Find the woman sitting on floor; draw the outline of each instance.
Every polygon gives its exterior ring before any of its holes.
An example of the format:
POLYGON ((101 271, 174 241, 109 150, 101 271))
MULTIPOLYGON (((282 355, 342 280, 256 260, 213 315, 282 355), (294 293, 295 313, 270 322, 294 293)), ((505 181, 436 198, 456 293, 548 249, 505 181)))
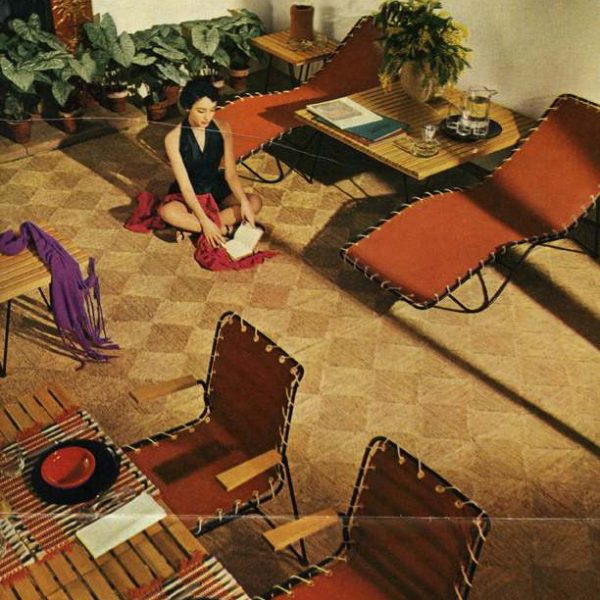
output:
POLYGON ((180 230, 203 233, 211 247, 221 246, 225 241, 225 236, 236 222, 243 220, 255 227, 255 215, 261 210, 261 200, 257 195, 245 192, 237 173, 233 150, 232 132, 228 123, 214 118, 218 99, 218 91, 208 79, 198 78, 188 82, 181 92, 180 105, 187 113, 183 122, 165 136, 165 147, 175 178, 166 197, 157 210, 162 220, 180 230), (210 193, 218 205, 222 225, 220 229, 208 216, 198 201, 196 195, 210 193), (223 160, 224 172, 219 168, 223 160))

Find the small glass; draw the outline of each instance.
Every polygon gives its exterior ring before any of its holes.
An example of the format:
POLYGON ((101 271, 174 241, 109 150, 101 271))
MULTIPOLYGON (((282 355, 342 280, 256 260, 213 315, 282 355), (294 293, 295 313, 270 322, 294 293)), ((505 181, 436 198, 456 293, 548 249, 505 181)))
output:
POLYGON ((7 478, 14 478, 19 476, 23 472, 25 465, 25 461, 22 449, 18 445, 10 450, 4 450, 0 452, 0 475, 7 478))
POLYGON ((422 128, 420 139, 414 140, 414 147, 413 152, 416 156, 423 157, 428 157, 436 155, 439 151, 440 144, 435 138, 437 130, 436 126, 432 124, 427 124, 422 128))

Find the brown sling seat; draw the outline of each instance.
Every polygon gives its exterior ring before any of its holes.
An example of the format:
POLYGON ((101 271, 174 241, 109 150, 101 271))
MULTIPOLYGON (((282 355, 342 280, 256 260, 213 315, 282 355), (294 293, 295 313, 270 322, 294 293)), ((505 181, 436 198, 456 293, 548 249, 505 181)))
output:
MULTIPOLYGON (((294 600, 320 600, 326 598, 342 598, 346 600, 465 600, 472 586, 479 555, 490 526, 488 517, 478 506, 440 476, 389 439, 380 436, 373 439, 366 448, 347 512, 342 517, 343 542, 335 553, 254 599, 266 600, 293 591, 294 600)), ((277 551, 305 536, 340 522, 331 508, 263 533, 277 551)))
POLYGON ((597 201, 600 178, 600 106, 566 93, 558 97, 526 139, 492 174, 472 188, 441 191, 406 204, 376 226, 371 228, 340 250, 344 259, 386 289, 420 309, 430 308, 446 296, 458 305, 458 310, 476 312, 489 306, 501 293, 514 271, 526 258, 532 249, 551 240, 562 238, 583 219, 595 225, 594 255, 598 256, 598 229, 600 224, 597 201), (484 266, 495 261, 510 248, 520 244, 529 245, 494 294, 489 294, 481 271, 484 266), (480 307, 469 308, 452 294, 454 290, 473 275, 478 277, 484 293, 480 307), (595 222, 585 216, 595 207, 595 222))
POLYGON ((206 382, 197 380, 192 376, 140 387, 131 394, 139 403, 200 383, 203 391, 204 407, 199 417, 192 421, 124 447, 130 458, 158 487, 165 502, 198 535, 249 512, 259 513, 271 522, 261 508, 287 485, 294 513, 297 509, 287 457, 287 443, 297 387, 303 375, 302 366, 262 333, 235 313, 227 312, 221 316, 216 328, 206 382))
POLYGON ((234 136, 234 154, 237 161, 241 161, 301 124, 294 118, 294 112, 305 107, 307 103, 319 102, 351 94, 379 84, 377 74, 381 59, 381 54, 375 43, 379 33, 370 17, 362 17, 340 44, 338 48, 325 62, 324 67, 308 80, 291 90, 264 94, 248 94, 235 99, 218 110, 218 117, 230 123, 234 136))

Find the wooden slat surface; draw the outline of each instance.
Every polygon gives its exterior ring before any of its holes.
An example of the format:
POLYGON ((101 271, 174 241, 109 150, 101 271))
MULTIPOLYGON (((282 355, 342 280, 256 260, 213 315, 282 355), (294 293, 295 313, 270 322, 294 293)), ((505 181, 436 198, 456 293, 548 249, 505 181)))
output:
MULTIPOLYGON (((457 141, 448 138, 439 131, 437 138, 441 144, 440 152, 433 157, 425 158, 416 157, 399 148, 394 142, 405 133, 370 144, 366 144, 346 134, 341 130, 318 121, 307 109, 298 110, 295 114, 300 121, 417 180, 422 180, 471 160, 476 157, 485 156, 512 146, 534 125, 536 121, 492 102, 490 117, 502 126, 502 132, 497 137, 472 143, 457 141)), ((410 136, 418 138, 422 127, 427 124, 437 124, 447 117, 449 106, 458 102, 458 93, 455 89, 447 91, 443 99, 437 99, 430 103, 418 103, 407 96, 397 82, 387 94, 379 86, 350 96, 362 105, 375 112, 410 124, 410 136)))
POLYGON ((316 34, 317 41, 311 47, 303 49, 295 49, 288 44, 289 38, 289 30, 285 30, 279 32, 271 33, 251 39, 251 44, 263 51, 276 57, 296 67, 306 64, 322 60, 334 52, 337 48, 339 44, 332 40, 326 38, 320 43, 321 36, 316 34))
MULTIPOLYGON (((77 539, 69 552, 57 554, 40 563, 35 563, 26 569, 23 576, 9 585, 0 585, 0 600, 124 600, 131 589, 149 583, 157 578, 165 578, 174 575, 184 563, 199 553, 206 554, 206 550, 174 514, 167 517, 111 551, 94 560, 77 539)), ((52 423, 55 417, 74 404, 74 400, 68 392, 56 384, 49 384, 38 389, 20 401, 0 408, 0 430, 5 436, 4 443, 12 441, 18 432, 26 428, 41 417, 45 424, 52 423)))
MULTIPOLYGON (((20 295, 48 285, 51 279, 50 272, 36 253, 27 248, 16 256, 0 255, 0 303, 7 301, 20 295)), ((85 268, 89 257, 51 226, 43 225, 42 228, 56 239, 75 259, 79 264, 85 268)))

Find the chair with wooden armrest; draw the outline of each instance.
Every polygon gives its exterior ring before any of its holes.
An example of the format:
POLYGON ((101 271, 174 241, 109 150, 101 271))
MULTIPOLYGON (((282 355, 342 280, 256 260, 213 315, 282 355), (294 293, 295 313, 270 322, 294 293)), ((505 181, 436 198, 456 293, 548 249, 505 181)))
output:
POLYGON ((204 408, 199 417, 192 421, 124 447, 129 456, 157 486, 170 509, 199 534, 249 512, 258 512, 273 525, 261 508, 287 485, 294 514, 298 514, 286 450, 296 391, 303 374, 302 366, 271 340, 235 313, 227 312, 220 319, 216 328, 206 383, 190 376, 139 388, 131 394, 139 402, 197 385, 203 388, 204 408))
POLYGON ((565 237, 582 221, 592 226, 594 237, 591 247, 581 244, 593 256, 598 258, 600 230, 600 205, 598 201, 600 180, 600 105, 565 93, 557 98, 527 138, 492 174, 470 189, 446 190, 415 199, 375 226, 370 228, 342 249, 342 258, 381 286, 420 310, 430 308, 447 296, 456 306, 439 307, 464 312, 477 312, 486 308, 499 297, 514 273, 534 248, 565 237), (523 245, 524 251, 510 264, 502 264, 509 272, 493 292, 488 288, 483 275, 485 265, 500 261, 512 246, 523 245), (481 284, 482 300, 478 306, 470 307, 455 295, 455 289, 475 275, 481 284), (586 216, 595 213, 594 219, 586 216))
MULTIPOLYGON (((342 517, 343 542, 335 553, 254 599, 265 600, 293 592, 294 600, 320 600, 324 598, 343 598, 347 600, 465 600, 472 585, 478 558, 490 526, 486 513, 440 476, 393 442, 383 437, 376 437, 367 445, 347 512, 342 517)), ((274 549, 280 550, 309 535, 340 522, 334 509, 327 509, 263 533, 274 549)))

